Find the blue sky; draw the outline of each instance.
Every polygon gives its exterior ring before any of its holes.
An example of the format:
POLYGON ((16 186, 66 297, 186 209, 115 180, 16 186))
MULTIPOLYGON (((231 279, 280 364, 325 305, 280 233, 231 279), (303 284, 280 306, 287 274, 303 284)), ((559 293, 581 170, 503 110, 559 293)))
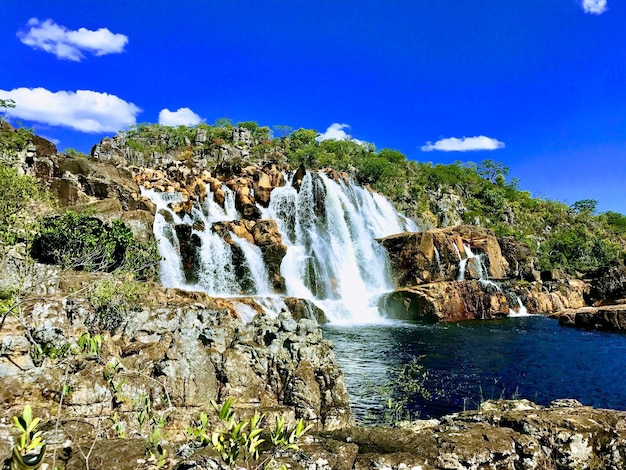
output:
POLYGON ((546 0, 324 1, 230 0, 144 1, 80 1, 0 0, 0 98, 13 98, 18 106, 8 116, 34 128, 37 133, 57 141, 60 150, 70 147, 86 152, 100 139, 136 122, 192 123, 201 120, 211 123, 224 116, 236 121, 254 120, 262 125, 313 128, 323 133, 332 125, 359 140, 398 149, 412 159, 437 163, 491 159, 506 163, 523 188, 539 196, 570 203, 586 198, 598 199, 600 210, 626 211, 626 3, 618 0, 546 0))

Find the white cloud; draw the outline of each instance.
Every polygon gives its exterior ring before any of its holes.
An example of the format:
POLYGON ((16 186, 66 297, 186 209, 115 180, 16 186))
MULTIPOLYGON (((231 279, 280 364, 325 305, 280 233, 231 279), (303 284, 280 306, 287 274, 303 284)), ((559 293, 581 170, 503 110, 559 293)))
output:
POLYGON ((360 145, 366 145, 366 142, 360 140, 353 137, 344 131, 344 129, 350 129, 350 126, 347 124, 334 123, 330 126, 329 126, 325 132, 320 134, 316 137, 316 141, 319 142, 326 140, 340 140, 351 141, 360 145))
POLYGON ((32 18, 27 22, 28 30, 17 32, 18 36, 23 43, 36 49, 40 49, 53 54, 58 58, 77 62, 84 58, 83 52, 87 52, 97 56, 123 52, 124 48, 128 41, 128 37, 122 34, 113 33, 105 27, 94 31, 83 28, 76 30, 69 30, 65 27, 57 24, 49 18, 42 22, 36 18, 32 18))
POLYGON ((186 126, 199 124, 203 121, 201 117, 188 108, 180 108, 175 111, 171 111, 167 108, 160 111, 158 123, 167 126, 186 126))
POLYGON ((52 92, 44 88, 17 88, 9 91, 0 89, 0 99, 11 99, 15 101, 16 107, 8 110, 7 115, 16 118, 43 123, 53 126, 61 126, 88 133, 115 132, 136 123, 136 117, 141 111, 137 106, 114 95, 87 90, 67 91, 52 92))
POLYGON ((420 148, 423 151, 431 151, 435 150, 440 151, 462 151, 494 150, 506 147, 505 144, 495 139, 484 136, 478 136, 474 137, 464 137, 460 139, 454 137, 437 140, 434 144, 430 141, 420 148))
POLYGON ((604 13, 607 9, 607 0, 582 0, 582 7, 586 13, 595 14, 600 14, 604 13))

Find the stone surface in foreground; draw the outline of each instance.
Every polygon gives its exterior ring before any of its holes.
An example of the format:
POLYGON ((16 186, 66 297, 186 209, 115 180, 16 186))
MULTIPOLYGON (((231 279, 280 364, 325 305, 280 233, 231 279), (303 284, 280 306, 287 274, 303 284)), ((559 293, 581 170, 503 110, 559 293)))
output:
POLYGON ((443 417, 440 422, 416 422, 402 429, 349 427, 326 435, 334 439, 357 444, 359 451, 354 465, 341 468, 367 469, 390 468, 419 468, 423 470, 498 469, 623 469, 626 464, 626 412, 595 409, 583 406, 575 400, 557 400, 548 407, 542 407, 526 400, 513 401, 490 401, 483 403, 480 411, 466 412, 443 417))
MULTIPOLYGON (((574 399, 556 400, 548 407, 543 407, 526 400, 484 402, 479 410, 449 415, 438 420, 418 421, 391 428, 349 426, 332 432, 312 433, 299 440, 300 450, 265 452, 265 457, 272 456, 278 465, 284 464, 293 469, 337 470, 404 469, 439 470, 477 470, 481 469, 550 470, 586 469, 623 470, 626 464, 626 411, 595 409, 583 406, 574 399)), ((64 441, 56 440, 63 447, 59 461, 65 470, 84 469, 85 461, 79 452, 79 448, 91 448, 89 468, 146 469, 156 468, 155 461, 145 456, 146 440, 133 437, 108 439, 94 438, 89 424, 76 422, 62 429, 64 441)), ((204 448, 181 455, 178 451, 186 445, 173 436, 166 445, 169 457, 162 468, 199 470, 238 468, 246 464, 241 460, 233 467, 224 466, 214 450, 204 448)), ((0 423, 0 450, 8 450, 7 425, 0 423)), ((49 428, 43 436, 52 443, 54 430, 49 428)))

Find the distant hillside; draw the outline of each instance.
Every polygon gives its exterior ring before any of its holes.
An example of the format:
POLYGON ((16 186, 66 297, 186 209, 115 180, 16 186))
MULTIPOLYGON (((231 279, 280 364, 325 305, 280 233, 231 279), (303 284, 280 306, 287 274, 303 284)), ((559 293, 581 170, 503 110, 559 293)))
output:
POLYGON ((542 198, 535 198, 519 187, 519 182, 509 174, 509 168, 497 161, 487 160, 477 163, 432 164, 409 160, 401 152, 391 149, 377 149, 371 144, 333 140, 317 141, 318 132, 309 129, 283 130, 284 137, 273 138, 269 127, 262 127, 253 122, 242 122, 235 125, 225 120, 216 124, 174 128, 151 124, 141 124, 104 141, 91 151, 96 154, 103 148, 117 148, 120 156, 139 166, 158 166, 174 159, 211 165, 245 165, 271 161, 289 164, 294 170, 301 166, 307 169, 331 168, 348 173, 360 184, 366 185, 390 198, 397 208, 416 221, 422 229, 455 225, 463 223, 488 227, 499 237, 509 236, 527 246, 537 258, 536 265, 541 270, 561 269, 570 275, 582 276, 601 267, 622 262, 626 247, 626 216, 615 212, 596 213, 597 202, 583 197, 571 206, 542 198))
MULTIPOLYGON (((583 198, 571 206, 555 201, 531 197, 529 192, 521 190, 517 179, 512 178, 507 167, 498 161, 487 160, 477 163, 432 164, 409 160, 401 152, 391 149, 377 149, 372 145, 353 141, 317 140, 318 132, 308 129, 281 129, 282 137, 273 137, 270 129, 253 122, 240 122, 235 125, 226 119, 212 125, 202 124, 191 127, 168 127, 155 124, 140 124, 111 138, 106 138, 92 149, 91 156, 100 159, 117 159, 119 163, 158 168, 175 160, 202 166, 214 171, 219 167, 233 170, 252 164, 271 162, 286 164, 293 170, 330 168, 350 175, 355 181, 387 196, 399 210, 415 220, 422 229, 457 225, 463 223, 487 227, 500 237, 510 237, 526 246, 536 258, 535 265, 540 270, 560 269, 576 277, 583 277, 602 267, 622 264, 626 251, 626 215, 614 212, 596 213, 596 201, 583 198)), ((25 129, 15 129, 3 122, 0 134, 0 166, 12 167, 31 150, 48 142, 25 129)), ((81 153, 69 150, 69 154, 75 157, 81 153)), ((8 181, 7 186, 15 190, 16 186, 8 181)), ((53 147, 46 152, 57 152, 53 147)))

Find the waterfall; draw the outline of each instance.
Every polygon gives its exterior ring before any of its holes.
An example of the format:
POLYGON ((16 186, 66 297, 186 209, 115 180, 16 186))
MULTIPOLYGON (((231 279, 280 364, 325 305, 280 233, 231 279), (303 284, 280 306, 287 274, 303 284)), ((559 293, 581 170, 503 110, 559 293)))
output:
POLYGON ((237 236, 231 232, 231 237, 242 252, 247 262, 248 274, 253 285, 252 288, 253 294, 260 295, 269 295, 271 290, 267 272, 261 251, 257 246, 244 239, 237 236))
MULTIPOLYGON (((479 276, 478 280, 484 287, 493 287, 496 291, 502 292, 500 285, 494 281, 487 279, 486 273, 487 271, 483 261, 484 254, 474 254, 469 245, 464 244, 465 257, 461 259, 461 254, 455 244, 454 247, 459 258, 459 274, 456 280, 461 281, 465 280, 465 275, 467 267, 467 263, 473 260, 479 276)), ((509 303, 511 303, 511 296, 514 296, 517 307, 510 307, 509 317, 515 317, 528 316, 530 315, 519 297, 511 292, 507 295, 509 303)))
POLYGON ((515 295, 516 301, 518 305, 517 310, 517 311, 512 308, 510 308, 510 312, 508 316, 511 317, 521 317, 530 316, 530 315, 527 310, 527 309, 523 304, 519 296, 515 295))
MULTIPOLYGON (((323 310, 331 323, 349 324, 379 322, 378 298, 393 289, 386 252, 374 239, 405 231, 418 231, 416 223, 398 214, 387 199, 348 182, 336 182, 322 173, 307 172, 298 191, 289 184, 272 190, 269 208, 260 208, 263 219, 275 219, 287 250, 279 271, 285 280, 286 295, 309 300, 323 310)), ((225 195, 223 206, 217 203, 212 192, 208 193, 202 204, 196 202, 188 215, 178 216, 172 206, 182 200, 179 194, 142 190, 157 206, 154 229, 161 257, 161 280, 164 286, 201 290, 215 296, 234 297, 245 295, 262 296, 256 301, 262 311, 276 313, 287 308, 281 298, 274 296, 260 248, 230 231, 217 233, 213 228, 215 223, 237 221, 239 216, 235 208, 234 193, 224 185, 221 189, 225 195), (196 260, 194 267, 185 266, 181 246, 174 227, 181 224, 189 226, 196 260)), ((245 316, 250 317, 252 310, 248 309, 245 316)))
POLYGON ((441 259, 439 251, 435 245, 434 248, 434 257, 436 264, 437 269, 440 273, 441 269, 441 259))
POLYGON ((153 229, 157 242, 158 249, 161 256, 160 267, 161 281, 164 286, 169 287, 183 287, 185 281, 182 266, 182 262, 179 255, 180 249, 177 235, 174 229, 175 223, 183 223, 183 220, 174 213, 170 208, 170 204, 180 202, 181 198, 177 193, 158 192, 152 189, 148 190, 142 188, 141 194, 151 199, 156 204, 156 211, 153 229))
POLYGON ((276 219, 288 250, 281 266, 281 273, 286 280, 287 294, 311 300, 324 311, 331 322, 349 324, 379 321, 377 302, 380 295, 393 289, 385 252, 373 239, 416 228, 401 219, 387 200, 381 196, 349 183, 335 182, 322 173, 308 173, 304 178, 299 192, 291 186, 273 189, 269 208, 264 211, 264 217, 276 219))

